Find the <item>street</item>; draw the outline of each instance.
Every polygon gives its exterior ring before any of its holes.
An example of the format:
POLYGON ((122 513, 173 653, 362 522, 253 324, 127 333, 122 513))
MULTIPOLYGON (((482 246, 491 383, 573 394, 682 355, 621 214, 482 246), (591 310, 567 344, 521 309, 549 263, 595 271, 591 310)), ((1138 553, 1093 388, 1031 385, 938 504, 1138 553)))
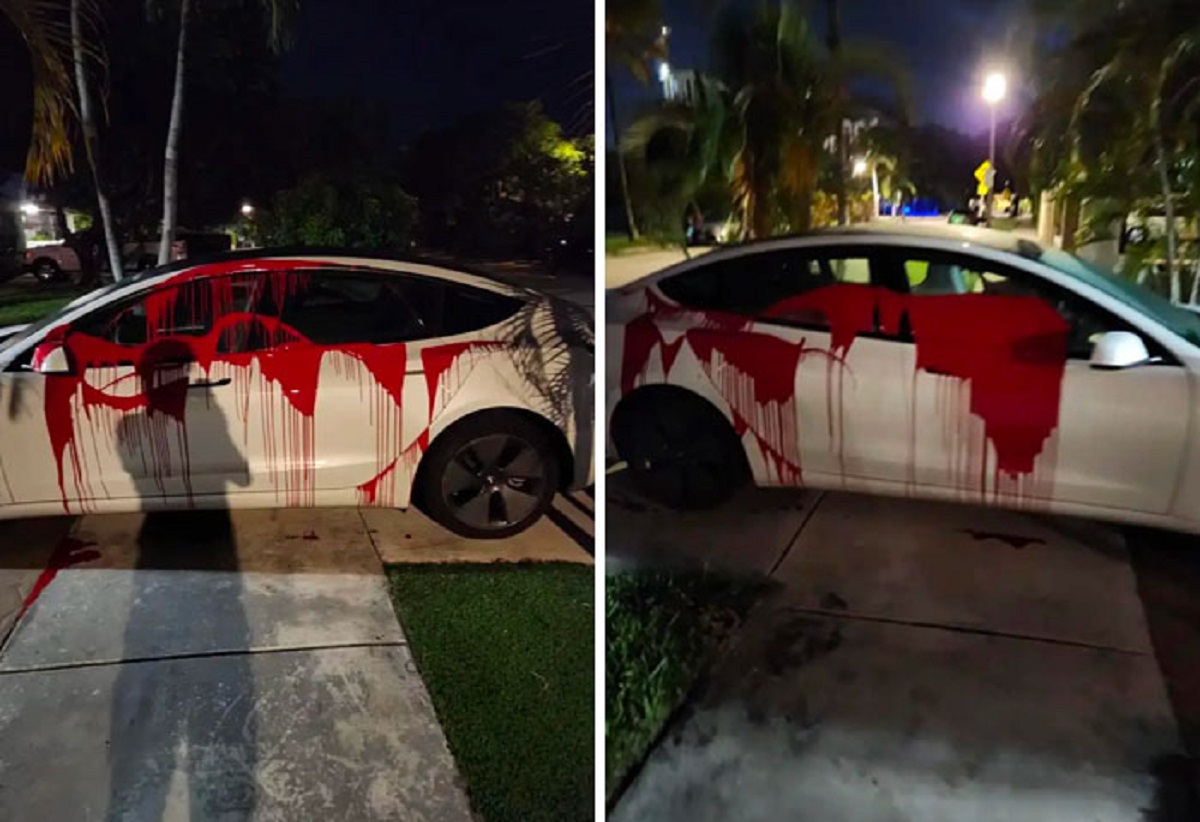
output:
POLYGON ((32 519, 0 523, 0 724, 0 819, 430 819, 472 819, 465 788, 387 593, 384 563, 539 561, 591 562, 590 519, 583 504, 559 499, 555 515, 509 541, 477 542, 455 537, 416 512, 353 509, 191 512, 32 519))
POLYGON ((719 511, 689 514, 667 512, 637 496, 618 473, 609 484, 608 570, 638 566, 706 567, 771 579, 773 590, 750 614, 613 810, 613 819, 819 819, 825 820, 1092 819, 1194 819, 1188 786, 1192 776, 1181 739, 1196 717, 1194 644, 1199 621, 1172 579, 1194 579, 1200 556, 1189 559, 1179 544, 1195 540, 1124 532, 1089 522, 961 506, 831 493, 750 489, 719 511))

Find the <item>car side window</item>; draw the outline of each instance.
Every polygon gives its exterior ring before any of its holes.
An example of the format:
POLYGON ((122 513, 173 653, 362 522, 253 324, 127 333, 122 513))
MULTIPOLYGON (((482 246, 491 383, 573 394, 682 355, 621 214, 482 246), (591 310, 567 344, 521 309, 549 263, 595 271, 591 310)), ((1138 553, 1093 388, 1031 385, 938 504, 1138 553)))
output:
POLYGON ((1068 358, 1089 360, 1096 339, 1107 331, 1132 330, 1125 322, 1080 296, 1033 275, 978 258, 918 251, 903 252, 897 262, 902 266, 909 293, 916 296, 988 295, 1039 299, 1053 309, 1069 325, 1068 358))
POLYGON ((260 309, 263 314, 277 318, 289 333, 276 336, 274 342, 301 339, 317 345, 335 345, 355 343, 387 344, 417 340, 437 335, 437 330, 414 307, 403 292, 402 284, 397 278, 374 272, 321 269, 289 271, 280 276, 266 277, 267 287, 260 309))
POLYGON ((217 346, 218 353, 234 353, 244 349, 248 334, 249 314, 253 309, 257 283, 252 274, 228 277, 201 278, 159 287, 109 306, 105 306, 75 321, 70 328, 71 333, 83 333, 120 346, 136 348, 158 340, 173 338, 202 338, 214 333, 220 334, 217 346), (246 322, 229 322, 230 315, 247 314, 246 322))
POLYGON ((666 296, 687 308, 763 317, 774 307, 787 300, 837 284, 869 285, 872 281, 871 262, 867 254, 826 250, 784 249, 741 256, 717 261, 663 280, 657 285, 666 296))

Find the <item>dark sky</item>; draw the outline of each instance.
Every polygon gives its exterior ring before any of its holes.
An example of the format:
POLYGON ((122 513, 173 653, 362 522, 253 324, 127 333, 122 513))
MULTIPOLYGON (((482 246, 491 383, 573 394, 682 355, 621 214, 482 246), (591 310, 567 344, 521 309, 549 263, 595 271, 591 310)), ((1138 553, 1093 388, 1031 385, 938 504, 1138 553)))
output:
MULTIPOLYGON (((843 0, 843 39, 863 43, 877 42, 884 44, 911 73, 917 122, 936 122, 971 134, 987 129, 988 112, 979 95, 981 78, 988 65, 1005 61, 1013 86, 1021 83, 1019 57, 1024 32, 1029 30, 1022 14, 1023 0, 843 0)), ((663 0, 670 32, 670 63, 677 68, 707 68, 712 16, 700 0, 663 0)), ((628 100, 645 99, 658 88, 642 89, 622 71, 617 91, 628 100)), ((816 33, 823 38, 826 28, 823 3, 814 2, 810 19, 816 33)), ((1016 110, 1012 100, 998 111, 1002 119, 1016 110)), ((759 0, 733 0, 745 6, 755 6, 759 0)))
MULTIPOLYGON (((298 96, 361 97, 382 103, 392 112, 393 137, 405 142, 425 129, 448 125, 456 117, 510 101, 541 100, 549 114, 573 134, 591 133, 594 48, 594 0, 507 0, 503 2, 448 0, 302 0, 294 48, 283 57, 281 75, 286 93, 298 96)), ((20 170, 28 144, 31 99, 29 63, 26 47, 6 19, 0 18, 0 145, 0 169, 20 170)))
POLYGON ((359 96, 384 102, 392 113, 397 138, 407 139, 427 128, 445 125, 458 116, 509 101, 540 99, 551 116, 576 132, 591 130, 594 6, 592 0, 507 0, 503 2, 447 0, 303 0, 295 48, 284 58, 283 79, 289 93, 328 96, 359 96))

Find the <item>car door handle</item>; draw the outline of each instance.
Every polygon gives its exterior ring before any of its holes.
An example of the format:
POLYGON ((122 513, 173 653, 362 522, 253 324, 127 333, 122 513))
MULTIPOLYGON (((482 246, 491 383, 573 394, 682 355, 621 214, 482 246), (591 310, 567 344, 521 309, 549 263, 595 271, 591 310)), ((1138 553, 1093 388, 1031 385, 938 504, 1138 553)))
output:
POLYGON ((208 381, 198 381, 189 383, 188 390, 197 389, 214 388, 229 385, 233 381, 230 376, 225 378, 208 381))

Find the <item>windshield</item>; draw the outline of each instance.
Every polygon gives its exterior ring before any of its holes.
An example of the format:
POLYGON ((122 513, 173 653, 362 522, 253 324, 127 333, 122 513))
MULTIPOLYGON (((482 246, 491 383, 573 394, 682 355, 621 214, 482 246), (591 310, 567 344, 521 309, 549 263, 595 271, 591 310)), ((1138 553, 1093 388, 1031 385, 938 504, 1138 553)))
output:
POLYGON ((1196 346, 1200 346, 1200 314, 1174 304, 1165 298, 1119 275, 1090 264, 1071 254, 1052 248, 1043 250, 1040 260, 1056 270, 1067 274, 1099 290, 1156 321, 1165 328, 1196 346))

